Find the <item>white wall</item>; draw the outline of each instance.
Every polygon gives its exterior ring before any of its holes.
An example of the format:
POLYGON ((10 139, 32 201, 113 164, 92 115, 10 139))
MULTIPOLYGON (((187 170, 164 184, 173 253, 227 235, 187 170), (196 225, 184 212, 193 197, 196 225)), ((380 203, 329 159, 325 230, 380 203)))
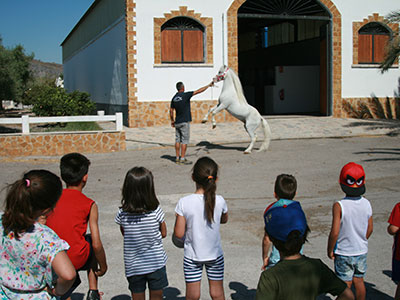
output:
POLYGON ((363 68, 352 68, 353 58, 353 34, 352 23, 361 21, 374 13, 379 13, 380 16, 386 16, 389 12, 400 9, 400 4, 399 0, 383 0, 385 1, 369 0, 350 1, 348 0, 332 0, 335 4, 342 16, 342 95, 344 98, 349 97, 370 97, 373 92, 377 97, 394 96, 394 91, 398 91, 400 74, 399 68, 391 69, 383 75, 380 73, 380 69, 376 68, 367 69, 363 68))
MULTIPOLYGON (((222 13, 227 11, 232 1, 233 0, 220 0, 216 1, 210 0, 190 0, 186 1, 170 0, 153 0, 150 6, 148 0, 137 0, 136 10, 137 54, 137 80, 138 92, 137 94, 139 101, 169 101, 176 91, 175 86, 176 82, 183 81, 187 91, 197 89, 209 83, 216 74, 223 63, 222 42, 222 13), (187 6, 189 10, 193 10, 197 13, 200 13, 202 17, 211 17, 213 22, 213 65, 199 66, 160 67, 154 66, 154 40, 153 21, 154 17, 164 17, 164 13, 168 13, 172 10, 179 10, 179 6, 187 6)), ((193 100, 203 100, 212 98, 217 99, 221 89, 214 88, 212 93, 210 89, 203 93, 195 96, 193 100)), ((226 28, 224 28, 225 35, 224 39, 226 44, 226 28)))
POLYGON ((65 88, 69 91, 77 90, 86 91, 91 94, 91 99, 98 103, 103 103, 115 105, 127 105, 127 87, 126 62, 125 20, 122 18, 114 27, 68 60, 64 62, 64 70, 65 88))

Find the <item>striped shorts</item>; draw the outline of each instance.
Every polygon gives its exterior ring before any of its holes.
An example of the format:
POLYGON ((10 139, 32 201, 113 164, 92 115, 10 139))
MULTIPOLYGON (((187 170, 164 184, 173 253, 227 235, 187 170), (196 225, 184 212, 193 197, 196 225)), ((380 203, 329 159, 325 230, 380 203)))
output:
POLYGON ((205 261, 201 262, 195 261, 184 256, 184 264, 183 262, 184 270, 185 282, 194 282, 201 281, 202 275, 203 266, 205 266, 208 280, 212 280, 217 281, 223 280, 224 276, 224 256, 222 255, 217 258, 217 259, 209 261, 205 261))

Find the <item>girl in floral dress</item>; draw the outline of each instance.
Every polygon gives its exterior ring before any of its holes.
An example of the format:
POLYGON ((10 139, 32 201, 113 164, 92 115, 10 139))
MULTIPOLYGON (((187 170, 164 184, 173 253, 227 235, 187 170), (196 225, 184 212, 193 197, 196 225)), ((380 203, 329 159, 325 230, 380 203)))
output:
POLYGON ((62 184, 58 176, 46 170, 33 170, 23 175, 22 179, 18 180, 9 186, 6 197, 4 214, 0 215, 0 232, 1 236, 0 251, 0 299, 56 299, 55 296, 63 295, 70 287, 74 281, 76 272, 65 251, 69 248, 69 244, 62 240, 49 228, 38 221, 43 218, 53 209, 62 192, 62 184))

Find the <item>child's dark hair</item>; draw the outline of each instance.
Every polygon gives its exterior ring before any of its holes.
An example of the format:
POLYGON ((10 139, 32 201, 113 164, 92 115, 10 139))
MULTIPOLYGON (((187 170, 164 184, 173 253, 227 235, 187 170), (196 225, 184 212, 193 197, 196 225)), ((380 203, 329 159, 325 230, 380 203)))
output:
POLYGON ((2 224, 6 235, 12 231, 15 235, 17 239, 20 233, 29 229, 44 210, 54 208, 62 192, 62 184, 60 178, 51 172, 46 170, 33 170, 23 175, 23 178, 16 181, 8 187, 5 203, 5 210, 2 219, 2 224))
POLYGON ((280 174, 282 175, 278 175, 275 182, 275 186, 274 191, 277 196, 281 199, 285 199, 292 200, 295 196, 297 188, 297 182, 294 176, 286 174, 280 174))
POLYGON ((310 231, 310 230, 308 226, 305 232, 302 236, 300 232, 301 231, 295 230, 291 231, 288 236, 286 242, 276 239, 272 236, 268 236, 273 244, 284 257, 290 256, 293 255, 300 253, 301 249, 303 245, 307 240, 307 236, 310 231))
POLYGON ((160 205, 155 193, 153 174, 147 169, 143 167, 134 167, 127 172, 123 185, 122 190, 122 194, 121 207, 123 211, 131 213, 144 213, 153 211, 160 205))
POLYGON ((60 163, 60 167, 61 177, 66 184, 70 186, 76 186, 80 184, 84 176, 88 174, 88 170, 90 165, 90 161, 83 155, 79 153, 71 153, 64 155, 61 159, 60 163))
POLYGON ((214 214, 216 191, 216 183, 218 172, 218 166, 215 161, 208 157, 203 157, 198 159, 193 168, 192 178, 195 182, 197 187, 201 187, 204 191, 205 213, 205 217, 210 223, 214 222, 214 214))

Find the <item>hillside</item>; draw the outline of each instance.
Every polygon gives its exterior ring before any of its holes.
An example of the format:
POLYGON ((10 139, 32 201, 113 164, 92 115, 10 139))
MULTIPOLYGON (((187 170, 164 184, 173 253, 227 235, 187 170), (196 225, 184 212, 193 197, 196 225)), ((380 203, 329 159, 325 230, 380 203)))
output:
POLYGON ((43 77, 56 78, 61 74, 63 73, 63 67, 61 64, 44 62, 37 60, 33 59, 31 63, 31 71, 33 72, 33 76, 36 77, 43 77))

